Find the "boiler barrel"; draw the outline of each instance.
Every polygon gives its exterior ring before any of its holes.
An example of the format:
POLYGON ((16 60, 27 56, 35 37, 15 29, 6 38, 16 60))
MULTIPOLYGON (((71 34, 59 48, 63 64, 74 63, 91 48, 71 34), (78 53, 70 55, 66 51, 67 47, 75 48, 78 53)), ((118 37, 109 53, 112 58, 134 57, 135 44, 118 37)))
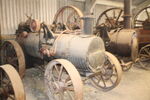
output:
MULTIPOLYGON (((137 52, 138 50, 138 45, 137 41, 138 43, 137 35, 136 31, 131 29, 124 29, 122 30, 118 31, 120 32, 111 33, 111 35, 109 35, 111 42, 111 48, 114 54, 115 53, 116 53, 122 56, 131 56, 132 51, 133 52, 137 52)), ((138 55, 136 54, 135 54, 136 56, 138 55)))
POLYGON ((22 47, 25 53, 33 57, 40 58, 42 59, 43 57, 43 55, 39 52, 40 48, 40 43, 39 45, 40 42, 40 37, 41 37, 43 37, 43 34, 41 34, 41 35, 39 38, 39 33, 29 33, 27 37, 23 38, 25 37, 17 37, 17 40, 18 42, 22 47))
MULTIPOLYGON (((55 34, 55 40, 52 46, 47 44, 47 47, 55 49, 54 50, 54 58, 56 58, 60 59, 60 58, 69 60, 71 62, 75 65, 77 69, 82 71, 85 72, 93 70, 94 72, 97 67, 102 65, 104 63, 105 59, 105 55, 104 53, 105 49, 103 41, 100 37, 97 37, 93 35, 79 35, 63 34, 57 35, 59 34, 55 34)), ((29 55, 38 58, 43 58, 43 55, 39 52, 41 45, 40 47, 39 40, 39 34, 37 33, 29 33, 28 37, 26 38, 21 39, 20 43, 24 49, 24 51, 29 55)), ((42 34, 43 36, 42 32, 40 37, 43 37, 42 34)), ((43 40, 43 38, 40 39, 43 40)))
POLYGON ((84 71, 89 71, 95 69, 99 66, 100 66, 104 63, 105 59, 105 57, 104 53, 105 49, 104 44, 101 38, 95 36, 89 35, 74 35, 64 34, 60 36, 59 36, 55 42, 54 47, 55 45, 56 51, 56 57, 65 59, 64 58, 72 62, 77 68, 77 69, 86 72, 84 71))

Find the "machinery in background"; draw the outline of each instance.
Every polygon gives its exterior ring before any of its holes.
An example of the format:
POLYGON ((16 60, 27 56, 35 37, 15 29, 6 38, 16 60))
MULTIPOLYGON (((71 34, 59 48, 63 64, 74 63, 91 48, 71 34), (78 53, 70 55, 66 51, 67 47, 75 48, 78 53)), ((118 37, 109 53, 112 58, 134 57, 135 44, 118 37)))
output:
POLYGON ((124 0, 124 10, 120 8, 112 8, 105 11, 101 14, 100 15, 98 19, 96 24, 96 28, 95 35, 101 36, 104 41, 106 49, 106 50, 118 55, 120 58, 125 57, 129 57, 132 59, 126 58, 128 59, 120 59, 120 62, 122 66, 122 69, 125 71, 131 68, 132 67, 132 63, 137 61, 138 55, 138 51, 139 47, 138 38, 136 30, 131 28, 131 0, 124 0))
POLYGON ((50 25, 51 30, 55 33, 59 33, 65 30, 78 30, 82 28, 83 26, 83 21, 81 19, 83 16, 83 14, 81 10, 74 6, 70 6, 72 5, 68 6, 65 6, 58 10, 54 18, 52 25, 50 25))
POLYGON ((149 63, 147 62, 150 62, 150 6, 148 7, 146 7, 142 9, 135 15, 134 20, 134 27, 137 31, 138 32, 139 46, 140 47, 139 56, 140 61, 139 63, 142 67, 142 68, 150 70, 149 63))
POLYGON ((26 100, 24 88, 20 77, 18 73, 14 68, 13 66, 7 64, 5 65, 0 66, 0 100, 26 100))
MULTIPOLYGON (((52 26, 48 26, 44 23, 39 23, 39 21, 29 18, 27 21, 20 24, 16 33, 16 40, 6 41, 3 44, 1 51, 1 55, 2 63, 9 63, 15 66, 20 75, 23 76, 25 71, 25 66, 28 62, 27 60, 29 60, 33 63, 42 65, 46 65, 45 78, 45 83, 47 87, 48 95, 51 98, 60 100, 64 99, 65 100, 83 100, 83 84, 79 73, 86 78, 84 80, 90 79, 95 86, 105 91, 111 90, 117 86, 120 82, 122 74, 122 70, 119 62, 115 56, 110 53, 105 51, 104 41, 100 37, 94 36, 92 30, 93 26, 90 22, 94 19, 88 16, 86 16, 78 21, 83 23, 83 26, 72 30, 68 29, 59 30, 51 31, 52 26), (10 55, 10 51, 13 52, 10 55), (11 59, 11 63, 10 60, 7 59, 11 59), (3 57, 8 56, 5 58, 3 57), (25 55, 24 59, 24 53, 25 55), (25 59, 26 58, 26 64, 25 59)), ((64 16, 69 15, 69 18, 73 18, 70 24, 74 26, 78 26, 76 17, 71 14, 75 12, 69 12, 64 16)), ((70 25, 65 23, 61 23, 64 27, 69 27, 70 25)), ((58 21, 54 21, 56 26, 61 22, 58 21)), ((74 7, 71 7, 74 11, 78 10, 74 7)), ((58 10, 61 11, 63 10, 58 10)))

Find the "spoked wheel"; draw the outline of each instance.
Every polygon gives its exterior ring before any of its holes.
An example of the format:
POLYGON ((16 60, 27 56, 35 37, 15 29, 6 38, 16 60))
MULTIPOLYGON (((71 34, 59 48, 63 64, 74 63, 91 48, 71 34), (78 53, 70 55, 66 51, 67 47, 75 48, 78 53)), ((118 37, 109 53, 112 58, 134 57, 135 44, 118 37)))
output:
POLYGON ((83 21, 79 18, 83 17, 83 13, 77 8, 73 6, 66 6, 62 7, 61 9, 59 9, 54 18, 53 25, 54 23, 52 30, 54 32, 67 30, 66 29, 74 30, 79 29, 82 27, 83 23, 83 21))
POLYGON ((92 82, 96 85, 97 88, 100 88, 104 90, 104 91, 108 91, 116 87, 120 82, 122 75, 122 70, 119 62, 116 57, 111 54, 112 53, 106 52, 106 60, 104 64, 100 69, 100 73, 97 73, 91 77, 92 82))
POLYGON ((139 52, 139 60, 138 61, 141 66, 139 67, 146 69, 146 70, 150 70, 150 65, 149 67, 150 59, 150 44, 147 45, 141 48, 141 50, 139 52), (148 64, 148 62, 149 62, 149 63, 148 64))
POLYGON ((22 82, 19 76, 17 71, 10 65, 2 65, 4 66, 0 66, 0 100, 25 100, 25 94, 22 82))
POLYGON ((15 68, 19 73, 22 79, 23 75, 24 77, 25 69, 25 59, 24 54, 21 47, 20 46, 16 41, 12 40, 7 40, 9 41, 5 41, 2 46, 1 51, 1 63, 4 64, 10 64, 15 67, 15 68))
POLYGON ((144 8, 139 11, 134 18, 134 27, 137 28, 143 28, 144 21, 145 22, 149 21, 147 22, 149 22, 150 18, 150 6, 145 8, 144 8))
POLYGON ((96 23, 96 27, 98 28, 104 25, 105 26, 107 27, 107 31, 111 31, 113 29, 122 28, 123 26, 123 16, 122 18, 123 14, 123 10, 120 8, 112 8, 110 9, 109 9, 103 12, 98 18, 98 19, 96 23))
POLYGON ((56 59, 58 60, 54 60, 50 62, 47 66, 45 73, 45 80, 46 86, 48 90, 48 95, 50 100, 83 100, 83 85, 81 79, 81 78, 78 72, 74 66, 73 64, 66 60, 62 59, 56 59))

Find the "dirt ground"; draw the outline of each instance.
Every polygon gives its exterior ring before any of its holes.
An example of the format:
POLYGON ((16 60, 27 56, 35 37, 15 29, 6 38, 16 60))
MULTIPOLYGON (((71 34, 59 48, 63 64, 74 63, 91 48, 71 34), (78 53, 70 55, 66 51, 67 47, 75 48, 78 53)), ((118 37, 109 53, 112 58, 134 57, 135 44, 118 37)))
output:
MULTIPOLYGON (((122 78, 121 82, 116 88, 111 91, 107 92, 104 92, 95 88, 88 82, 84 85, 84 100, 150 100, 150 71, 143 70, 136 67, 132 67, 128 72, 124 72, 122 78)), ((23 80, 24 86, 25 86, 26 96, 27 99, 25 100, 48 100, 48 97, 47 97, 44 85, 44 76, 43 78, 44 73, 40 70, 37 68, 30 68, 32 69, 27 69, 25 77, 23 80)))

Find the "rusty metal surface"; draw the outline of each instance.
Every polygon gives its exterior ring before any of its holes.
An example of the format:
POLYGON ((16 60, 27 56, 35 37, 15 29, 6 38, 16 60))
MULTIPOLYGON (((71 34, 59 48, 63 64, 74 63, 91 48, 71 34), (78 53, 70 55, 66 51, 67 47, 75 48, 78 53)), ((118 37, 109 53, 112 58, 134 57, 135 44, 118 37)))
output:
POLYGON ((124 28, 127 29, 131 29, 131 24, 132 10, 132 0, 124 0, 124 28))
POLYGON ((139 63, 140 67, 147 70, 150 70, 150 67, 148 62, 150 61, 150 44, 144 46, 140 49, 139 53, 138 57, 139 55, 139 59, 135 62, 139 63), (146 62, 148 63, 145 63, 146 62))
POLYGON ((145 45, 150 43, 150 26, 149 28, 150 24, 150 15, 149 14, 150 10, 150 6, 148 7, 146 7, 142 9, 135 15, 134 20, 134 26, 138 34, 138 36, 140 48, 144 46, 145 46, 145 45))
POLYGON ((40 30, 40 25, 41 25, 39 21, 35 19, 36 20, 32 19, 34 20, 31 20, 30 26, 30 30, 33 32, 39 32, 40 30))
MULTIPOLYGON (((131 58, 134 63, 138 57, 139 49, 139 44, 138 37, 137 36, 133 36, 132 38, 131 45, 131 58)), ((136 35, 135 33, 134 35, 136 35)))
POLYGON ((48 62, 54 59, 65 59, 71 62, 77 68, 80 73, 81 74, 87 76, 90 74, 96 74, 99 69, 104 63, 107 58, 105 54, 105 50, 104 43, 101 38, 94 35, 86 35, 81 33, 82 31, 80 30, 76 31, 78 30, 72 31, 74 30, 68 30, 60 31, 60 33, 58 35, 57 33, 53 34, 53 37, 47 37, 49 30, 43 31, 42 30, 44 30, 43 26, 39 33, 27 32, 26 31, 27 35, 25 37, 20 34, 24 34, 23 30, 22 31, 23 33, 19 33, 17 36, 17 40, 23 48, 26 53, 32 57, 35 57, 48 62))
POLYGON ((21 77, 22 79, 25 73, 26 64, 25 63, 25 57, 22 49, 18 43, 16 41, 12 40, 8 40, 6 41, 2 44, 1 53, 1 63, 4 64, 10 64, 14 66, 19 73, 21 77))
POLYGON ((140 10, 134 17, 134 27, 137 28, 142 28, 150 30, 149 26, 150 20, 150 13, 149 15, 150 11, 150 6, 146 7, 140 10), (147 23, 148 23, 148 24, 147 25, 147 23))
POLYGON ((105 91, 108 91, 112 89, 118 85, 120 83, 122 75, 122 70, 119 62, 115 56, 108 52, 105 52, 106 58, 107 58, 104 64, 103 65, 103 71, 101 68, 101 73, 96 75, 94 75, 96 76, 91 78, 91 79, 93 83, 97 86, 101 88, 105 91))
POLYGON ((54 49, 52 57, 53 56, 56 58, 60 58, 67 59, 73 63, 79 70, 84 72, 92 70, 95 70, 97 65, 102 65, 104 61, 104 50, 105 52, 104 44, 101 38, 91 35, 82 35, 64 34, 60 34, 62 35, 55 34, 55 41, 51 43, 54 45, 47 45, 47 46, 43 44, 43 46, 42 47, 42 41, 45 41, 43 37, 44 35, 43 33, 39 34, 40 33, 28 33, 28 34, 27 38, 22 38, 18 37, 17 41, 21 44, 24 50, 28 55, 42 59, 44 58, 43 52, 47 52, 46 54, 52 53, 50 51, 50 50, 54 49), (41 53, 40 50, 44 50, 41 55, 41 53), (83 48, 78 48, 78 47, 82 47, 83 48), (96 61, 98 60, 99 62, 96 61), (39 44, 40 42, 41 44, 39 44), (40 37, 42 38, 39 38, 40 37))
MULTIPOLYGON (((17 41, 22 47, 25 53, 26 53, 31 56, 39 58, 43 59, 42 58, 44 57, 40 54, 39 49, 40 51, 40 46, 39 48, 40 44, 39 46, 40 40, 40 36, 39 35, 41 34, 37 33, 26 33, 28 34, 27 37, 28 38, 22 37, 17 37, 17 41)), ((42 33, 42 35, 41 38, 43 35, 42 33)))
POLYGON ((54 60, 50 62, 47 66, 45 73, 45 83, 47 87, 48 90, 47 90, 49 98, 52 98, 52 96, 54 100, 83 100, 83 84, 80 76, 74 65, 68 61, 63 59, 56 59, 58 60, 54 60), (55 96, 55 97, 53 96, 54 94, 55 96))
POLYGON ((107 50, 122 56, 131 56, 133 61, 135 58, 136 60, 138 49, 138 39, 136 35, 134 39, 133 36, 133 34, 137 34, 138 33, 133 30, 127 30, 121 29, 125 27, 126 28, 131 28, 131 19, 130 17, 131 13, 130 9, 129 4, 131 5, 131 1, 129 2, 129 0, 128 1, 124 0, 126 6, 123 10, 120 8, 112 8, 105 11, 100 15, 97 21, 96 28, 96 35, 100 36, 102 37, 104 41, 106 46, 106 50, 107 50), (118 13, 116 17, 112 17, 115 15, 114 11, 118 11, 118 13), (123 20, 122 16, 123 17, 126 19, 123 20), (126 16, 123 16, 123 13, 124 11, 124 15, 126 16), (111 15, 108 13, 112 13, 111 15), (103 21, 101 20, 106 19, 103 21), (126 10, 125 13, 124 10, 125 10, 126 10), (124 20, 125 20, 127 21, 125 22, 124 20), (128 6, 127 4, 128 2, 128 6), (103 18, 104 17, 106 18, 103 18))
POLYGON ((136 29, 136 30, 138 34, 139 44, 146 44, 150 43, 150 30, 145 30, 141 28, 140 29, 136 29))
POLYGON ((123 15, 123 11, 122 8, 112 8, 108 9, 99 15, 99 16, 96 23, 96 27, 99 28, 99 26, 103 25, 102 26, 104 25, 108 27, 108 31, 111 31, 113 29, 122 28, 123 26, 123 17, 122 19, 123 15))
POLYGON ((52 29, 55 33, 56 29, 57 31, 62 30, 62 31, 66 29, 76 30, 77 29, 81 29, 79 28, 83 27, 83 21, 79 18, 83 17, 83 13, 79 10, 81 9, 79 9, 74 6, 65 6, 61 8, 57 11, 57 12, 54 18, 53 23, 55 25, 51 26, 54 28, 52 29))
POLYGON ((93 33, 93 29, 94 25, 93 27, 94 19, 94 17, 90 15, 82 17, 83 25, 82 30, 82 34, 88 35, 92 35, 93 33))
POLYGON ((95 71, 97 67, 103 64, 105 59, 104 50, 105 52, 104 44, 101 38, 95 36, 89 35, 78 35, 64 34, 60 36, 57 38, 60 38, 55 41, 54 47, 56 51, 56 55, 55 53, 56 58, 61 58, 66 59, 72 62, 76 67, 78 69, 82 72, 88 72, 92 70, 93 71, 95 71))
MULTIPOLYGON (((134 38, 137 38, 136 31, 131 29, 125 29, 121 30, 117 32, 113 32, 109 34, 110 39, 111 41, 110 46, 112 47, 110 47, 113 52, 123 56, 131 56, 131 52, 132 44, 135 44, 133 43, 132 43, 134 38)), ((135 52, 137 51, 132 51, 135 52)))
POLYGON ((17 72, 13 67, 14 66, 8 65, 2 65, 4 66, 0 66, 0 71, 1 75, 0 73, 1 78, 0 83, 1 81, 0 95, 0 99, 3 100, 8 100, 6 99, 11 100, 26 100, 24 88, 20 77, 17 72), (2 76, 3 75, 5 76, 2 76))

